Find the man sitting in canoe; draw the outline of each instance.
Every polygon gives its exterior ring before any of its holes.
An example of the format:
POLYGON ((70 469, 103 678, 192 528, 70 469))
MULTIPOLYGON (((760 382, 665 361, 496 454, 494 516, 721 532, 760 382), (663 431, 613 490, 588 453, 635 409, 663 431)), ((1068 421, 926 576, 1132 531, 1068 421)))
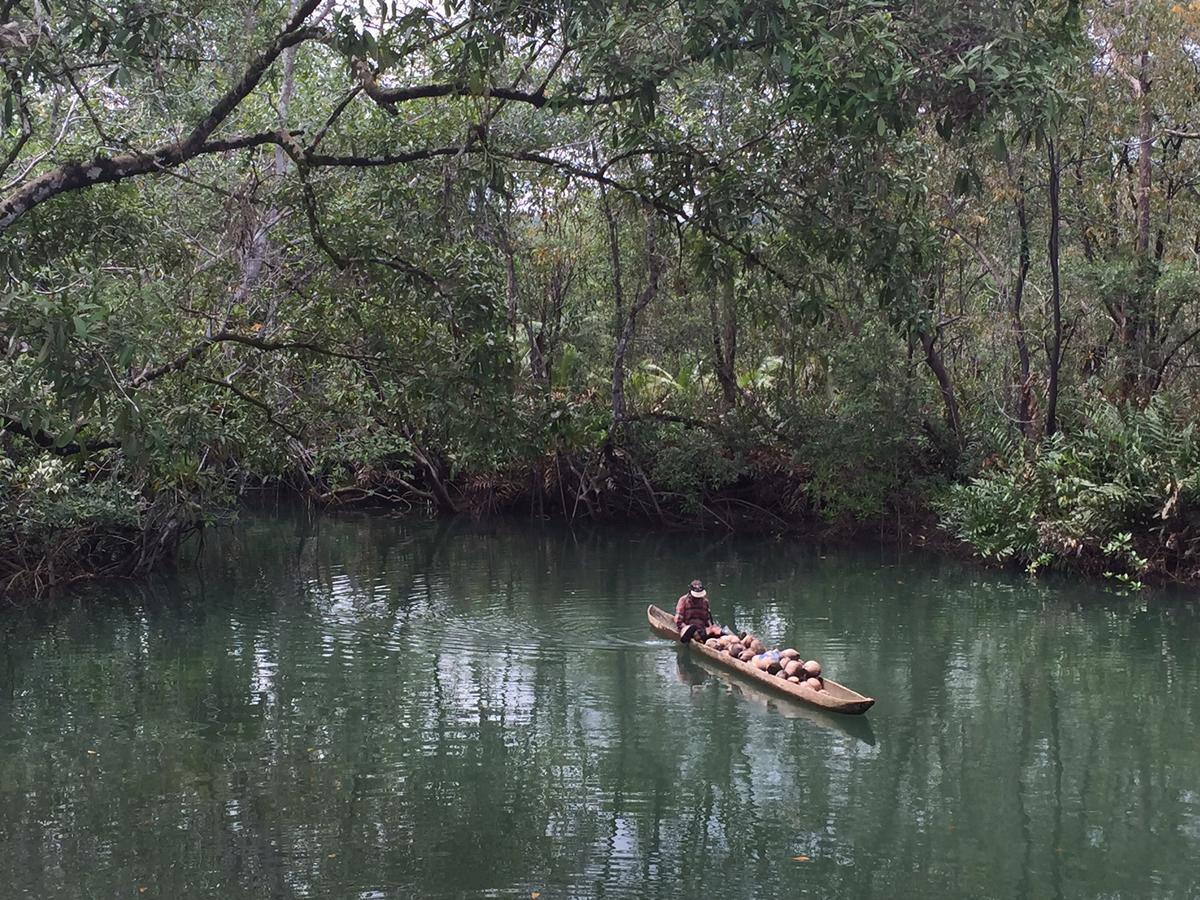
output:
POLYGON ((692 581, 688 591, 679 598, 674 618, 675 623, 680 632, 680 640, 684 643, 694 639, 702 640, 708 636, 719 636, 722 630, 714 625, 706 591, 701 580, 692 581))

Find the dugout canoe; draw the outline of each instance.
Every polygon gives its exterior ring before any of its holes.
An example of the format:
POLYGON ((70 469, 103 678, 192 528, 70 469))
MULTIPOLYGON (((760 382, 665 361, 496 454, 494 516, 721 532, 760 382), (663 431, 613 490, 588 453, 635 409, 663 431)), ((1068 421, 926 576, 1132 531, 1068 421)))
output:
MULTIPOLYGON (((874 699, 858 693, 828 678, 824 679, 823 690, 814 690, 803 684, 796 684, 767 673, 697 641, 691 641, 687 645, 690 651, 720 667, 733 671, 775 692, 805 703, 833 712, 855 715, 864 713, 875 703, 874 699)), ((675 626, 673 615, 652 604, 647 608, 647 616, 651 629, 660 636, 678 643, 679 633, 675 626)))

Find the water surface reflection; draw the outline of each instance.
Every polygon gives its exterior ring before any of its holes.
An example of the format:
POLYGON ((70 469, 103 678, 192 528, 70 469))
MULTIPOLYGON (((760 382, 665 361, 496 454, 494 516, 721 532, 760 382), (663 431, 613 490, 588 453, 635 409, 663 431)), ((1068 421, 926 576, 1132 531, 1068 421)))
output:
POLYGON ((478 896, 693 897, 719 889, 727 896, 1189 896, 1200 891, 1193 859, 1200 858, 1200 615, 1174 598, 1116 599, 1086 585, 1039 585, 943 561, 899 560, 887 552, 816 552, 799 544, 455 522, 414 524, 385 519, 319 520, 280 514, 208 542, 200 567, 142 586, 105 587, 84 600, 0 618, 0 879, 7 896, 341 897, 478 896), (845 719, 787 703, 680 654, 646 629, 645 604, 670 602, 697 572, 710 583, 718 614, 820 658, 834 677, 879 699, 866 719, 845 719))

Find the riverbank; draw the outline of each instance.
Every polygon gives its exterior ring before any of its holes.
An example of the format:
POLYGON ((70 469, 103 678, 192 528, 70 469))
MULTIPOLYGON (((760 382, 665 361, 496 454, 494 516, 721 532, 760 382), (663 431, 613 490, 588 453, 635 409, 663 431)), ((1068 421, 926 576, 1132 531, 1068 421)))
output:
MULTIPOLYGON (((317 494, 278 483, 260 485, 241 496, 240 507, 256 513, 269 508, 305 508, 322 515, 361 517, 387 516, 423 520, 463 518, 473 521, 536 521, 570 527, 625 524, 673 533, 697 533, 717 539, 739 536, 774 541, 782 538, 807 540, 821 547, 848 548, 872 544, 936 558, 950 558, 985 569, 1038 574, 1015 562, 983 559, 969 544, 945 532, 932 509, 916 507, 908 515, 886 520, 829 522, 811 514, 789 520, 763 503, 769 498, 754 490, 750 499, 740 492, 712 497, 694 509, 666 502, 660 497, 657 505, 592 489, 591 497, 562 492, 520 490, 521 481, 494 477, 469 479, 455 495, 461 505, 454 511, 442 511, 420 490, 400 491, 384 476, 377 484, 317 494)), ((208 531, 225 529, 239 520, 238 507, 226 507, 207 524, 190 514, 165 515, 148 529, 107 530, 95 527, 63 531, 39 555, 28 545, 21 556, 0 558, 6 581, 0 599, 17 605, 88 583, 146 578, 156 571, 173 568, 184 548, 208 531)), ((1182 569, 1177 561, 1151 557, 1136 579, 1114 578, 1102 553, 1081 554, 1060 564, 1041 567, 1042 571, 1079 578, 1125 594, 1146 587, 1185 586, 1200 587, 1200 568, 1182 569)))
MULTIPOLYGON (((833 479, 820 480, 815 466, 799 463, 783 449, 761 446, 740 455, 715 455, 703 461, 709 472, 727 467, 716 479, 698 467, 683 490, 664 488, 656 477, 658 466, 639 462, 636 453, 608 448, 586 457, 558 453, 523 469, 450 480, 433 489, 378 468, 359 472, 354 486, 310 496, 324 508, 383 507, 458 514, 528 516, 566 522, 634 522, 668 529, 797 536, 830 543, 877 541, 971 560, 984 565, 1031 574, 1052 570, 1107 583, 1124 593, 1152 585, 1200 585, 1200 506, 1190 492, 1200 488, 1200 470, 1192 476, 1196 487, 1178 478, 1132 499, 1138 483, 1121 472, 1099 473, 1088 483, 1076 472, 1063 480, 1076 496, 1060 491, 1046 470, 1064 454, 1059 440, 1045 456, 992 457, 977 477, 950 480, 934 466, 912 471, 910 478, 862 473, 867 485, 856 484, 853 460, 833 479), (1037 492, 1050 496, 1036 505, 1037 492)), ((1142 459, 1143 480, 1156 478, 1149 460, 1142 459)))
POLYGON ((322 510, 383 509, 392 514, 531 518, 576 524, 628 522, 673 531, 799 536, 827 543, 874 541, 960 557, 1030 573, 1053 570, 1106 581, 1123 592, 1154 584, 1200 584, 1200 472, 1190 474, 1192 448, 1098 462, 1094 447, 1071 437, 985 459, 968 478, 940 452, 909 450, 902 458, 847 454, 838 464, 775 442, 738 446, 731 432, 709 441, 690 440, 695 428, 658 422, 632 430, 622 446, 607 441, 594 449, 558 450, 489 470, 455 470, 442 453, 416 448, 359 462, 344 459, 261 477, 234 462, 200 474, 190 489, 153 489, 151 480, 84 479, 60 465, 64 480, 13 492, 0 533, 0 594, 28 598, 99 577, 139 577, 172 560, 187 537, 235 518, 239 506, 265 496, 284 495, 322 510))

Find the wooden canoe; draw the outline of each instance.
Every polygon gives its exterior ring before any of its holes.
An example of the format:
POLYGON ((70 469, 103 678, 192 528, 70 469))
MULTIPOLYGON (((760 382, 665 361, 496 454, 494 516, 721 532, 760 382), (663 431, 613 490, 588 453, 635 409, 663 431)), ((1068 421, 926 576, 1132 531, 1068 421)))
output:
MULTIPOLYGON (((834 712, 846 714, 862 714, 875 703, 874 699, 860 694, 826 677, 822 691, 813 690, 806 685, 793 683, 767 673, 697 641, 691 641, 686 645, 691 651, 721 667, 735 672, 774 691, 802 702, 834 712)), ((651 629, 662 637, 678 642, 679 633, 675 626, 673 615, 654 605, 650 605, 646 612, 651 629)))

